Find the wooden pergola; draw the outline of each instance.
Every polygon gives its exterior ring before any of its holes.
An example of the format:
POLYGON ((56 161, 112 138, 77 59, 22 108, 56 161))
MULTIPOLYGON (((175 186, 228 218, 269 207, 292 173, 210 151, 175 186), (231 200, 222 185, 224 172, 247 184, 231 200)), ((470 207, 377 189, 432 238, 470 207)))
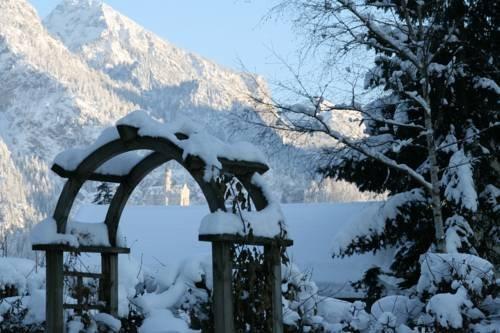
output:
MULTIPOLYGON (((73 170, 68 170, 56 163, 51 167, 54 172, 67 180, 59 197, 53 216, 59 233, 65 234, 69 214, 74 204, 77 195, 86 181, 101 181, 119 183, 104 220, 107 228, 110 246, 83 246, 75 247, 57 244, 33 244, 33 250, 46 252, 46 330, 51 333, 64 333, 64 309, 78 309, 78 305, 63 303, 63 283, 65 275, 75 276, 79 278, 92 277, 100 279, 99 304, 84 307, 84 309, 95 309, 117 316, 118 308, 118 254, 129 253, 130 249, 117 246, 117 232, 122 212, 132 192, 145 177, 156 168, 169 161, 175 161, 185 168, 198 184, 205 197, 211 212, 226 211, 224 194, 219 192, 213 179, 206 181, 204 175, 206 164, 201 158, 193 155, 183 156, 183 149, 176 143, 164 137, 141 135, 138 128, 128 125, 117 125, 118 138, 94 148, 73 170), (78 253, 86 252, 99 253, 101 257, 101 273, 90 273, 63 271, 63 257, 65 252, 78 253), (133 165, 127 175, 106 174, 98 172, 99 167, 121 154, 138 150, 147 150, 151 152, 133 165)), ((226 234, 217 235, 200 235, 199 240, 212 242, 213 278, 213 304, 215 331, 219 333, 234 332, 234 323, 232 293, 232 270, 231 245, 236 244, 244 244, 264 246, 265 256, 265 264, 269 266, 272 295, 273 333, 283 333, 281 293, 281 265, 280 254, 283 247, 292 245, 292 240, 280 238, 249 237, 226 234)), ((222 167, 219 173, 235 177, 246 188, 258 212, 270 204, 261 188, 252 182, 253 174, 264 174, 270 168, 262 163, 229 159, 218 157, 222 167)), ((189 135, 178 131, 174 136, 180 141, 189 139, 189 135)))

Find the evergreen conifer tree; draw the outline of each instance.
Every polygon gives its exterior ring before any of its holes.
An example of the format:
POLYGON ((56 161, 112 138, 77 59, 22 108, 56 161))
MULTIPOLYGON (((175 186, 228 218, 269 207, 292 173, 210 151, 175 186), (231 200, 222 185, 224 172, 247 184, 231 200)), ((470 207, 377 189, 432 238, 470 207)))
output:
MULTIPOLYGON (((375 53, 375 65, 365 76, 365 89, 383 92, 360 108, 353 98, 352 105, 325 105, 330 96, 299 90, 311 102, 311 106, 298 108, 278 104, 278 111, 273 111, 279 121, 275 127, 284 126, 303 132, 323 132, 343 144, 322 152, 326 158, 320 169, 324 175, 355 183, 362 190, 388 194, 387 201, 365 229, 354 228, 351 241, 341 241, 334 255, 343 256, 391 248, 396 250, 389 274, 397 276, 402 287, 414 286, 420 274, 419 256, 432 249, 441 252, 466 252, 480 255, 498 265, 499 216, 500 208, 499 114, 500 74, 498 69, 499 29, 499 3, 493 0, 419 1, 394 0, 378 1, 321 0, 311 1, 298 0, 284 3, 285 7, 292 6, 296 24, 309 35, 312 43, 319 47, 330 46, 329 54, 338 49, 346 51, 356 46, 366 47, 375 53), (353 109, 362 114, 368 136, 360 139, 347 138, 322 121, 324 112, 342 112, 353 109), (305 116, 297 124, 297 112, 305 116)), ((370 273, 370 281, 376 281, 370 273)))
MULTIPOLYGON (((408 98, 409 93, 422 91, 421 85, 424 80, 429 83, 429 101, 434 113, 432 119, 437 150, 438 176, 441 184, 440 193, 447 252, 468 252, 477 253, 498 264, 498 254, 493 250, 499 238, 498 215, 492 214, 499 196, 498 135, 499 108, 498 101, 499 90, 498 51, 498 14, 498 4, 493 1, 428 1, 422 6, 415 5, 407 11, 399 10, 401 1, 389 1, 401 20, 418 21, 420 14, 426 22, 423 32, 428 54, 424 55, 428 60, 426 71, 419 71, 398 56, 386 51, 383 45, 377 44, 372 48, 377 55, 375 67, 368 73, 367 89, 383 88, 387 93, 364 108, 375 118, 380 117, 423 125, 424 119, 420 105, 408 98)), ((395 246, 397 250, 395 260, 391 267, 396 276, 403 279, 403 286, 411 286, 417 281, 419 274, 418 258, 435 243, 430 198, 412 179, 375 161, 354 152, 344 156, 324 170, 327 174, 356 183, 361 189, 379 192, 387 191, 397 210, 392 216, 384 216, 383 232, 372 232, 354 239, 339 255, 348 255, 358 252, 376 251, 382 248, 395 246), (418 190, 419 195, 400 195, 418 190)), ((384 122, 368 120, 368 131, 374 141, 392 143, 381 146, 383 152, 399 163, 411 166, 425 177, 430 178, 429 156, 425 148, 425 137, 420 130, 388 125, 384 122)), ((411 49, 414 41, 407 39, 402 41, 411 49)))
POLYGON ((113 192, 108 183, 104 182, 102 182, 97 188, 97 190, 93 203, 100 205, 105 205, 110 204, 113 197, 113 192))

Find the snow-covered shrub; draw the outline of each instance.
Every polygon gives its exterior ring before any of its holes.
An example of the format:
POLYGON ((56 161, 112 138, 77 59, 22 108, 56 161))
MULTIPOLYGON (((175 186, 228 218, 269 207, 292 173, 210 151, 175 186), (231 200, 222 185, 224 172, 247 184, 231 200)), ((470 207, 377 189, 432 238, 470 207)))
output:
POLYGON ((10 333, 25 332, 42 332, 45 319, 45 289, 34 289, 26 292, 24 295, 4 298, 0 299, 0 332, 10 333))
POLYGON ((300 332, 308 329, 314 332, 320 329, 317 318, 318 308, 318 288, 309 275, 301 272, 295 264, 282 265, 282 281, 283 303, 284 307, 283 312, 283 318, 287 333, 295 331, 300 332))
POLYGON ((35 262, 27 259, 7 257, 0 257, 0 298, 11 296, 20 296, 26 294, 29 289, 38 289, 44 284, 44 276, 35 269, 35 262))
POLYGON ((436 332, 498 332, 499 322, 497 318, 500 313, 500 300, 498 296, 497 282, 494 276, 494 269, 492 264, 481 258, 470 254, 456 253, 439 254, 435 253, 427 253, 420 258, 420 267, 421 275, 415 289, 408 290, 408 295, 395 295, 383 297, 375 302, 371 308, 372 321, 370 332, 377 333, 436 332))
POLYGON ((36 271, 35 266, 35 262, 27 259, 5 257, 0 259, 0 332, 5 333, 39 332, 43 332, 43 323, 45 319, 45 294, 44 287, 45 279, 42 271, 36 271))
POLYGON ((394 332, 405 329, 408 325, 412 325, 420 315, 425 305, 417 298, 412 298, 402 295, 393 295, 391 296, 387 296, 380 299, 373 304, 371 308, 371 313, 375 321, 372 327, 372 332, 394 332))
POLYGON ((99 333, 104 332, 108 333, 129 332, 138 332, 135 328, 131 331, 127 330, 122 330, 122 322, 118 319, 108 314, 104 313, 96 313, 92 314, 88 313, 83 313, 82 315, 78 315, 70 316, 66 324, 67 333, 78 333, 82 332, 89 333, 99 333))
POLYGON ((212 320, 210 302, 212 283, 211 259, 205 257, 187 258, 177 267, 163 268, 155 272, 147 272, 144 279, 137 287, 138 294, 134 297, 130 297, 130 309, 128 318, 124 318, 121 323, 131 331, 135 329, 145 329, 159 324, 163 329, 176 331, 181 328, 187 330, 190 325, 194 329, 209 330, 212 320))
POLYGON ((352 303, 320 295, 317 285, 313 282, 310 275, 300 271, 296 265, 292 264, 282 266, 283 315, 286 332, 364 332, 368 329, 370 322, 370 318, 368 314, 365 310, 365 304, 362 302, 356 302, 352 303))
POLYGON ((393 314, 395 321, 398 326, 402 324, 407 324, 409 320, 414 319, 421 312, 423 308, 423 304, 419 300, 414 298, 412 299, 407 296, 401 295, 394 295, 388 296, 382 298, 373 304, 371 308, 371 314, 378 320, 385 313, 389 312, 393 314))
POLYGON ((426 303, 425 311, 419 319, 418 325, 424 327, 428 330, 439 332, 452 332, 479 331, 490 323, 495 310, 491 303, 498 304, 498 287, 495 279, 493 265, 487 261, 474 255, 458 253, 442 254, 429 253, 422 256, 421 261, 421 276, 417 285, 417 290, 422 301, 426 303))
POLYGON ((21 297, 15 296, 17 297, 0 298, 0 332, 5 333, 43 332, 43 326, 44 318, 41 318, 40 314, 44 311, 44 304, 37 304, 36 301, 29 296, 21 297), (43 310, 37 309, 32 305, 43 305, 43 310), (32 304, 34 301, 36 304, 32 304))
POLYGON ((358 281, 352 282, 351 284, 355 291, 363 291, 366 296, 365 301, 369 304, 373 304, 374 302, 387 294, 386 287, 382 281, 382 277, 387 274, 379 266, 375 266, 364 272, 363 277, 358 281))
MULTIPOLYGON (((131 308, 134 312, 134 319, 140 318, 135 326, 127 320, 122 319, 122 327, 141 329, 158 325, 174 330, 179 328, 214 332, 212 309, 212 282, 211 261, 206 258, 192 258, 187 260, 176 269, 162 269, 154 273, 148 272, 144 280, 138 288, 139 294, 130 300, 131 308)), ((370 316, 365 310, 365 304, 361 302, 352 303, 320 295, 318 287, 312 280, 310 275, 300 271, 296 265, 289 263, 282 266, 282 286, 283 316, 286 332, 368 332, 370 325, 370 316)), ((244 252, 238 268, 246 267, 241 273, 233 275, 233 298, 235 302, 235 325, 241 331, 266 332, 264 315, 269 315, 260 311, 269 311, 270 292, 264 285, 261 272, 256 268, 265 269, 260 256, 253 256, 251 260, 249 255, 254 255, 253 250, 244 252), (256 275, 249 274, 249 269, 256 269, 256 275), (259 324, 254 321, 263 320, 259 324)))

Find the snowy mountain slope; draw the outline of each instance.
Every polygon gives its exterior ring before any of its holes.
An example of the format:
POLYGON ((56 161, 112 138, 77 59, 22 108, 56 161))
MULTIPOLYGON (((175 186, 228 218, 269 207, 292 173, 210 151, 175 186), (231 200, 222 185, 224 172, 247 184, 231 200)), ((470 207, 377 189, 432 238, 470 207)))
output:
MULTIPOLYGON (((268 94, 266 83, 262 78, 224 68, 204 58, 181 49, 155 35, 99 0, 64 0, 43 22, 53 36, 58 38, 71 50, 79 54, 92 67, 102 71, 118 82, 126 82, 139 90, 140 96, 121 90, 122 95, 144 108, 152 110, 156 116, 169 120, 180 115, 191 117, 195 121, 209 125, 212 134, 226 140, 236 141, 241 140, 250 141, 262 147, 269 157, 270 164, 279 178, 275 185, 283 194, 282 199, 286 201, 304 200, 303 190, 311 185, 311 178, 315 171, 311 163, 310 148, 318 148, 332 144, 332 140, 319 134, 313 136, 278 133, 263 127, 249 125, 248 121, 269 123, 271 119, 262 119, 263 113, 250 113, 251 119, 241 120, 240 111, 255 107, 248 96, 265 98, 268 94)), ((352 132, 353 137, 361 134, 363 127, 352 126, 351 119, 357 115, 347 115, 341 112, 325 112, 325 121, 341 132, 352 132)))
MULTIPOLYGON (((26 185, 22 175, 15 166, 10 152, 7 146, 0 137, 0 255, 5 256, 10 254, 21 253, 26 250, 26 242, 15 242, 11 240, 11 231, 25 227, 31 227, 27 223, 33 222, 33 218, 36 214, 33 208, 29 205, 25 189, 26 185)), ((28 237, 22 237, 24 240, 28 237)))
MULTIPOLYGON (((283 138, 273 130, 257 126, 250 126, 248 122, 241 121, 240 111, 254 108, 248 96, 259 95, 265 86, 265 82, 246 73, 240 73, 222 67, 204 58, 181 49, 160 38, 100 1, 88 0, 65 0, 43 21, 50 33, 61 40, 69 49, 78 54, 92 67, 101 71, 117 82, 125 82, 141 92, 136 94, 125 89, 120 90, 121 95, 146 109, 152 110, 155 116, 168 120, 181 116, 189 117, 199 123, 206 124, 211 133, 225 140, 236 141, 242 140, 253 142, 263 148, 270 158, 270 164, 279 176, 275 187, 290 195, 287 200, 300 200, 296 193, 307 187, 314 169, 309 167, 308 152, 292 145, 283 145, 283 138)), ((262 122, 259 114, 254 113, 251 121, 262 122)))
MULTIPOLYGON (((256 93, 257 87, 250 75, 233 71, 171 45, 99 1, 85 0, 66 0, 45 20, 46 28, 27 0, 0 0, 0 112, 1 176, 7 179, 0 182, 1 209, 0 224, 18 227, 29 226, 53 209, 62 181, 50 172, 49 167, 55 155, 66 148, 90 143, 102 129, 132 110, 140 107, 151 111, 155 116, 169 120, 183 116, 208 127, 211 132, 222 139, 233 141, 240 140, 252 141, 264 149, 268 156, 273 170, 268 179, 284 201, 300 201, 305 199, 304 191, 311 186, 311 175, 314 171, 309 159, 309 151, 291 144, 283 145, 283 137, 268 128, 251 126, 240 120, 240 111, 251 107, 247 97, 256 93)), ((159 169, 146 179, 134 195, 135 203, 144 203, 149 186, 162 186, 165 178, 164 169, 159 169)), ((168 165, 174 170, 173 181, 180 185, 186 181, 191 188, 192 201, 199 202, 200 198, 196 185, 178 166, 168 165)), ((256 112, 253 121, 262 121, 256 112)))
POLYGON ((119 97, 111 88, 117 85, 105 75, 92 69, 77 56, 73 54, 61 43, 49 35, 43 26, 34 9, 24 0, 0 0, 0 83, 0 141, 3 146, 2 163, 8 163, 9 168, 1 171, 7 175, 8 183, 2 183, 0 194, 3 198, 2 209, 10 211, 9 215, 5 214, 0 221, 3 225, 16 226, 29 226, 52 208, 55 195, 60 181, 49 172, 50 162, 59 151, 77 144, 89 142, 102 126, 127 113, 134 108, 133 104, 119 97))
POLYGON ((3 128, 2 135, 8 143, 16 142, 16 152, 21 149, 23 153, 36 152, 44 160, 51 159, 61 146, 72 146, 74 142, 56 140, 62 132, 75 132, 74 138, 84 127, 93 128, 109 123, 133 109, 133 105, 122 99, 109 89, 114 83, 98 71, 92 70, 76 56, 67 50, 65 46, 48 34, 33 8, 23 0, 0 0, 0 73, 3 83, 0 89, 2 100, 2 120, 3 128))
MULTIPOLYGON (((124 83, 135 88, 131 90, 126 87, 115 89, 118 94, 144 109, 151 110, 155 116, 169 121, 177 117, 188 117, 199 123, 206 125, 211 133, 224 140, 239 141, 244 140, 259 144, 271 156, 271 164, 275 167, 283 164, 282 160, 290 161, 290 152, 285 158, 283 153, 275 148, 283 146, 281 138, 273 131, 262 127, 257 128, 240 121, 239 112, 252 107, 248 96, 258 94, 257 85, 265 87, 265 82, 257 77, 257 84, 251 75, 224 68, 204 58, 177 47, 148 31, 101 1, 95 0, 65 0, 51 12, 43 22, 48 31, 63 42, 69 49, 78 54, 92 67, 106 74, 118 84, 124 83)), ((260 122, 260 117, 256 113, 253 120, 260 122)), ((293 156, 302 155, 299 149, 293 156)), ((295 150, 292 146, 286 150, 295 150)))
MULTIPOLYGON (((185 103, 184 107, 209 107, 215 110, 231 110, 237 102, 246 103, 248 93, 254 93, 253 81, 248 74, 235 72, 224 68, 204 58, 181 49, 162 39, 100 1, 96 0, 64 0, 43 22, 50 33, 58 38, 72 51, 81 55, 89 65, 106 73, 115 80, 131 83, 142 91, 154 93, 155 89, 167 87, 181 88, 165 99, 177 99, 185 103), (187 99, 178 98, 184 93, 190 94, 187 99)), ((160 89, 159 93, 166 93, 160 89)))

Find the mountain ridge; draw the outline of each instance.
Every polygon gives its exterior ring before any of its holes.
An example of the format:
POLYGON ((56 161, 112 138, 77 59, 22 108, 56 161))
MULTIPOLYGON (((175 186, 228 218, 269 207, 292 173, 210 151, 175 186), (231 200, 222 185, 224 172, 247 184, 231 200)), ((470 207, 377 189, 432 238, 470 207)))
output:
MULTIPOLYGON (((205 125, 211 133, 222 139, 232 141, 247 140, 259 145, 268 155, 273 169, 267 177, 283 201, 299 201, 304 199, 315 171, 310 166, 309 151, 283 142, 284 138, 274 131, 264 126, 252 126, 240 120, 242 112, 253 109, 249 97, 259 93, 265 83, 262 78, 224 68, 204 58, 178 48, 148 31, 100 1, 92 0, 65 0, 42 22, 33 8, 26 0, 0 0, 0 138, 0 155, 3 168, 0 172, 0 225, 9 232, 19 229, 27 229, 41 218, 51 213, 63 181, 49 171, 54 155, 65 149, 91 143, 101 130, 133 110, 140 108, 148 110, 156 117, 169 121, 180 116, 191 118, 195 122, 205 125), (116 28, 90 34, 85 39, 75 40, 71 28, 80 34, 87 29, 95 29, 95 24, 99 25, 102 7, 116 28)), ((133 202, 142 204, 151 199, 149 188, 163 187, 165 169, 174 170, 173 183, 189 183, 194 203, 202 200, 195 183, 177 166, 168 164, 145 179, 134 195, 133 202)), ((10 245, 13 251, 29 254, 29 244, 22 236, 19 242, 10 245)), ((91 196, 95 188, 87 185, 79 201, 91 196)), ((266 123, 257 112, 250 112, 253 122, 266 123)))

